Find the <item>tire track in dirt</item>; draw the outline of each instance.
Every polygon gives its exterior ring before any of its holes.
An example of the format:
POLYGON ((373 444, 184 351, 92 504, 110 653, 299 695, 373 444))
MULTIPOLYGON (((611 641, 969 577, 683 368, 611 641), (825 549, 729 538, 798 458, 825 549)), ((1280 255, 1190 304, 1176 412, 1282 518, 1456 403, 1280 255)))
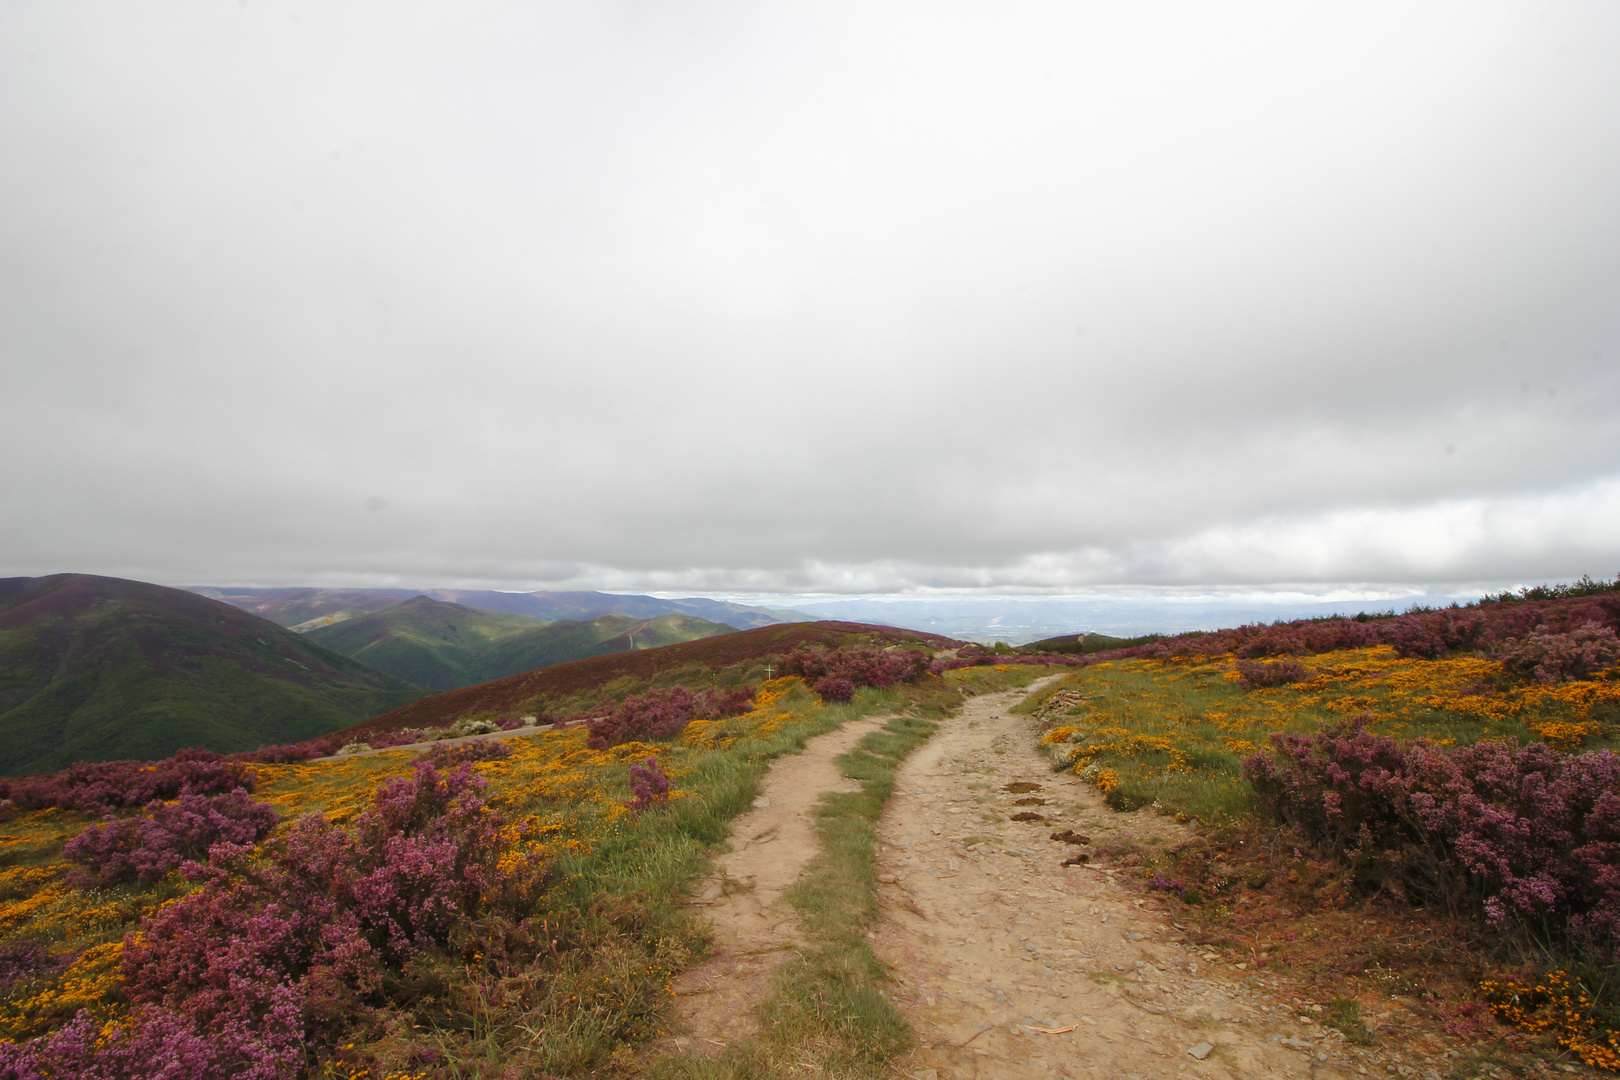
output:
POLYGON ((849 722, 837 730, 809 739, 801 753, 778 758, 765 778, 753 809, 731 821, 730 851, 714 859, 712 874, 700 883, 694 904, 704 907, 714 929, 714 950, 703 962, 681 973, 674 981, 676 1035, 672 1041, 677 1049, 724 1046, 752 1035, 757 1029, 756 1005, 771 995, 770 975, 800 938, 796 914, 782 897, 821 848, 814 830, 814 808, 824 792, 860 792, 861 784, 843 776, 832 762, 892 718, 886 715, 849 722))
POLYGON ((882 916, 874 947, 896 975, 899 1005, 917 1031, 919 1046, 896 1070, 918 1080, 1103 1080, 1109 1078, 1349 1077, 1365 1070, 1347 1056, 1337 1034, 1275 1007, 1251 973, 1190 947, 1155 899, 1106 867, 1059 865, 1078 848, 1050 839, 1051 832, 1070 829, 1100 842, 1176 843, 1188 835, 1186 828, 1147 809, 1129 815, 1112 812, 1090 785, 1069 774, 1055 774, 1038 750, 1036 723, 1006 712, 1027 690, 973 698, 899 768, 896 790, 879 825, 879 873, 882 916), (1013 813, 1035 814, 1046 820, 1014 821, 1013 813), (1039 786, 1009 793, 1008 783, 1039 786))

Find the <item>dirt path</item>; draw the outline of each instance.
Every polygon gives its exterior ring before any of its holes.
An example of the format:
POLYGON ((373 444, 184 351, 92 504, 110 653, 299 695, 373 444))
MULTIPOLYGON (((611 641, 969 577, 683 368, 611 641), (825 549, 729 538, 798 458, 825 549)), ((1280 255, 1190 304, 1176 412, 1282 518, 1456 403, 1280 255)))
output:
POLYGON ((733 820, 730 835, 731 851, 715 859, 713 875, 699 887, 696 904, 703 906, 714 925, 715 951, 705 962, 680 974, 674 983, 676 1017, 682 1033, 672 1041, 681 1050, 698 1043, 719 1047, 752 1034, 756 1028, 755 1006, 770 995, 769 975, 798 939, 796 913, 781 898, 820 848, 813 830, 813 808, 825 791, 859 792, 860 784, 841 775, 832 760, 852 749, 865 734, 883 727, 889 716, 864 718, 808 741, 802 753, 778 759, 764 781, 753 809, 733 820))
POLYGON ((919 1080, 1181 1077, 1347 1077, 1366 1071, 1338 1038, 1309 1019, 1309 1005, 1277 1000, 1270 981, 1191 949, 1153 898, 1105 867, 1060 865, 1071 853, 1091 850, 1048 838, 1053 831, 1072 830, 1096 842, 1176 842, 1185 829, 1148 809, 1130 815, 1111 812, 1092 787, 1072 775, 1054 774, 1038 751, 1033 721, 1005 713, 1023 691, 973 698, 900 768, 896 791, 879 826, 879 868, 884 914, 875 947, 897 973, 900 1005, 916 1029, 920 1046, 896 1071, 919 1080), (1042 821, 1012 821, 1015 813, 1039 815, 1042 821))

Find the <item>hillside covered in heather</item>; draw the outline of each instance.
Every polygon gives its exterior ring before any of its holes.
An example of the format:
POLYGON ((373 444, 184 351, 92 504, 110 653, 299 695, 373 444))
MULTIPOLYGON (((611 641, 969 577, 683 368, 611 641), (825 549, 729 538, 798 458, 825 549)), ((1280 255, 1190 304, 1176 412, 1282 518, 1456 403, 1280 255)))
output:
POLYGON ((0 580, 0 775, 62 768, 72 762, 162 758, 184 747, 203 746, 218 752, 240 751, 317 736, 421 697, 421 690, 257 616, 186 591, 122 579, 76 574, 0 580))
POLYGON ((709 683, 721 669, 756 663, 768 677, 765 665, 801 646, 892 646, 907 642, 933 649, 954 649, 963 643, 935 635, 883 626, 836 622, 815 622, 770 626, 643 650, 618 652, 575 660, 427 697, 336 733, 336 738, 363 741, 374 735, 406 729, 440 728, 460 720, 531 715, 549 717, 568 713, 614 694, 619 686, 646 681, 665 686, 686 679, 697 684, 709 683))
POLYGON ((1482 598, 1478 603, 1433 609, 1419 607, 1406 612, 1296 620, 1122 641, 1099 635, 1078 634, 1037 641, 1016 650, 1025 654, 1073 654, 1104 659, 1232 654, 1242 659, 1316 654, 1388 644, 1402 657, 1433 658, 1460 651, 1490 653, 1511 649, 1532 634, 1576 634, 1589 625, 1597 630, 1620 631, 1620 577, 1613 584, 1586 578, 1572 585, 1536 587, 1482 598))

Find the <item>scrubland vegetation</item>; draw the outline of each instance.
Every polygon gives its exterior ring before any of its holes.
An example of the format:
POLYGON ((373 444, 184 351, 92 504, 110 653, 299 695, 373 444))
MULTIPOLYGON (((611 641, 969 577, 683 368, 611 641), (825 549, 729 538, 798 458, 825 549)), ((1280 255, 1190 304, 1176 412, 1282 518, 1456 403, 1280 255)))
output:
MULTIPOLYGON (((1379 979, 1389 993, 1425 993, 1448 1033, 1481 1040, 1509 1025, 1523 1048, 1557 1048, 1592 1066, 1620 1070, 1620 728, 1620 587, 1587 582, 1438 611, 1260 626, 1055 654, 818 644, 802 640, 722 664, 659 661, 607 680, 493 683, 489 696, 439 728, 370 725, 371 743, 509 729, 535 715, 558 726, 534 736, 315 761, 335 740, 233 756, 188 751, 157 763, 112 762, 0 783, 0 1079, 42 1078, 627 1076, 767 1078, 805 1060, 833 1075, 876 1076, 909 1039, 866 938, 876 911, 872 836, 899 761, 965 693, 1023 684, 1048 671, 1064 677, 1017 707, 1037 723, 1053 766, 1089 780, 1118 811, 1152 808, 1197 826, 1192 841, 1147 860, 1097 844, 1096 858, 1132 865, 1206 937, 1260 967, 1291 954, 1321 977, 1379 979), (782 964, 758 1037, 715 1056, 650 1055, 667 1029, 670 978, 705 951, 704 925, 684 904, 687 888, 773 758, 852 717, 881 712, 895 717, 840 763, 863 791, 825 797, 818 826, 824 848, 790 896, 813 943, 782 964), (1376 921, 1410 928, 1418 916, 1451 920, 1453 944, 1423 953, 1468 985, 1426 990, 1410 952, 1371 946, 1376 921), (1297 942, 1305 916, 1345 921, 1333 953, 1297 942)), ((1349 990, 1324 1015, 1352 1039, 1373 1038, 1349 990)), ((444 701, 403 716, 450 715, 444 701)), ((737 634, 702 649, 739 649, 737 634)))
MULTIPOLYGON (((824 701, 798 673, 747 683, 755 664, 709 674, 723 689, 652 688, 597 705, 588 722, 506 742, 476 742, 326 761, 240 761, 195 751, 158 763, 108 763, 13 783, 0 834, 0 1077, 334 1077, 609 1076, 635 1071, 638 1051, 663 1031, 671 976, 705 950, 704 931, 682 900, 731 817, 748 807, 769 760, 858 714, 904 713, 850 756, 845 770, 863 781, 862 794, 831 797, 823 829, 829 848, 795 899, 825 944, 797 959, 764 1009, 764 1035, 723 1067, 733 1076, 765 1075, 787 1047, 853 1071, 873 1071, 906 1036, 903 1022, 875 991, 881 973, 862 936, 873 914, 870 827, 892 785, 892 766, 969 687, 1028 680, 1031 670, 976 669, 944 679, 920 673, 925 660, 860 648, 843 653, 799 649, 792 666, 831 670, 858 686, 824 701)), ((710 1066, 671 1058, 660 1069, 684 1076, 710 1066)))
POLYGON ((1169 858, 1147 883, 1175 894, 1192 910, 1234 919, 1234 908, 1268 894, 1282 910, 1380 901, 1424 909, 1477 926, 1483 955, 1512 973, 1480 981, 1476 991, 1501 1019, 1549 1038, 1590 1065, 1620 1070, 1620 759, 1612 750, 1620 725, 1620 585, 1587 582, 1489 598, 1476 605, 1352 620, 1327 619, 1174 637, 1086 658, 1087 664, 1019 708, 1038 717, 1055 767, 1088 778, 1117 810, 1148 807, 1205 823, 1204 837, 1229 838, 1225 852, 1201 845, 1196 859, 1169 858), (1294 850, 1293 865, 1236 850, 1255 839, 1294 850), (1314 875, 1315 894, 1298 885, 1314 875))

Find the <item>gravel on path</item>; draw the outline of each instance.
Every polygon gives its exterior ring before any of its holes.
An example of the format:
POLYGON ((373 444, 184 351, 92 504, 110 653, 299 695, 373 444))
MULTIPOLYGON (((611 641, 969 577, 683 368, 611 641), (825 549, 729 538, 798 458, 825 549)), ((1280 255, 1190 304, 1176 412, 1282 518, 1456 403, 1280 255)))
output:
POLYGON ((1346 1078, 1367 1073, 1367 1065, 1334 1032, 1279 1006, 1268 981, 1190 946, 1155 898, 1121 873, 1093 862, 1062 866, 1068 858, 1103 842, 1170 845, 1188 835, 1186 827, 1147 808, 1128 815, 1111 811, 1093 787, 1070 774, 1056 774, 1039 751, 1036 721, 1007 711, 1028 689, 973 698, 899 768, 896 790, 879 825, 878 864, 882 918, 873 945, 896 975, 897 1003, 918 1032, 919 1048, 897 1065, 897 1075, 924 1080, 1004 1080, 1274 1077, 1346 1078), (1092 839, 1089 847, 1050 838, 1066 829, 1092 839))

